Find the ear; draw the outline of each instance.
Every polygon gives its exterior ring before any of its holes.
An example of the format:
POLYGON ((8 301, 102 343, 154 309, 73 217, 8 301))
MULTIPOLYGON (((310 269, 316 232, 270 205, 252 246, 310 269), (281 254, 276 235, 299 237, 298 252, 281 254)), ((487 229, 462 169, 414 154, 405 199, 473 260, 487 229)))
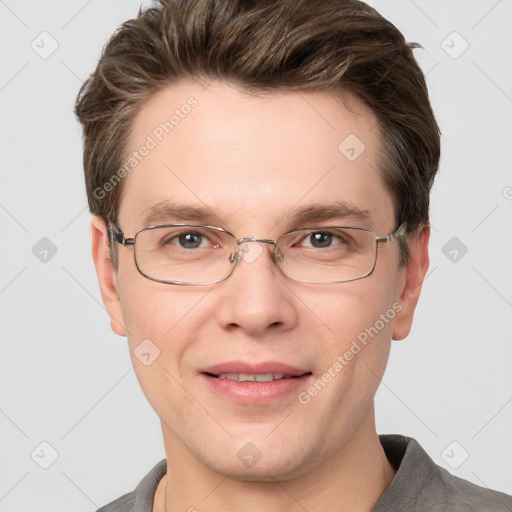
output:
POLYGON ((126 336, 127 332, 124 326, 124 321, 117 286, 117 273, 109 253, 109 240, 107 227, 103 219, 98 216, 93 216, 91 223, 92 245, 92 253, 103 303, 110 317, 111 328, 117 334, 121 336, 126 336))
POLYGON ((423 281, 429 266, 428 244, 430 235, 430 226, 423 226, 420 230, 414 233, 408 240, 410 257, 408 263, 403 270, 403 278, 401 286, 399 302, 402 308, 395 318, 393 329, 393 340, 402 340, 409 334, 412 324, 415 309, 419 299, 423 281))

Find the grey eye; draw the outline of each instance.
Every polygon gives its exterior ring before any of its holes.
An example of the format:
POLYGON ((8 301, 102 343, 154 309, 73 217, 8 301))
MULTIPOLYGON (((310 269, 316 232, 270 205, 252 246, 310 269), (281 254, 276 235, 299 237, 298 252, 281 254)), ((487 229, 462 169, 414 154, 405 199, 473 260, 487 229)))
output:
POLYGON ((319 248, 328 247, 332 245, 333 239, 333 234, 328 232, 316 232, 309 235, 310 242, 312 247, 319 248))
POLYGON ((184 248, 191 249, 201 247, 203 236, 197 233, 186 233, 178 236, 178 241, 180 245, 184 248))

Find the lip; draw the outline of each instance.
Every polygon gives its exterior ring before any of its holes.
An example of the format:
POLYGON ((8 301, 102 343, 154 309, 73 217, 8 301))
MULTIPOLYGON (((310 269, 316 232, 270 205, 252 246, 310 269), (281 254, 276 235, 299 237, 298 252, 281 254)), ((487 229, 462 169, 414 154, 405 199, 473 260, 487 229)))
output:
POLYGON ((287 397, 293 393, 297 395, 299 391, 312 376, 312 372, 288 364, 272 361, 257 363, 250 363, 239 361, 234 361, 213 365, 199 370, 199 375, 207 387, 214 393, 238 404, 249 405, 264 405, 274 403, 287 397), (273 374, 280 373, 285 374, 284 378, 278 380, 263 382, 240 381, 225 379, 221 379, 215 376, 222 373, 265 374, 273 374))
POLYGON ((216 375, 223 373, 265 374, 268 373, 281 373, 296 377, 303 375, 309 371, 288 364, 274 361, 270 361, 257 363, 251 363, 240 361, 233 361, 231 362, 226 362, 206 367, 199 370, 200 373, 208 373, 216 375))

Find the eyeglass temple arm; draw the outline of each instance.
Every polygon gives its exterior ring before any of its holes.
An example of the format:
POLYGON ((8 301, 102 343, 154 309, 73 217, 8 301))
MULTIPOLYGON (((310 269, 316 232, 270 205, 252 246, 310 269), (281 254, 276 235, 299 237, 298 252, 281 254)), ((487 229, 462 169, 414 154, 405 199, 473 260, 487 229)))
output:
POLYGON ((383 237, 377 237, 376 240, 378 242, 387 243, 392 241, 406 234, 407 233, 406 228, 406 224, 405 222, 400 225, 400 226, 395 232, 383 237))
POLYGON ((125 237, 123 232, 114 224, 110 222, 109 225, 109 230, 111 234, 112 238, 112 240, 124 246, 129 245, 134 245, 134 238, 127 238, 125 237))

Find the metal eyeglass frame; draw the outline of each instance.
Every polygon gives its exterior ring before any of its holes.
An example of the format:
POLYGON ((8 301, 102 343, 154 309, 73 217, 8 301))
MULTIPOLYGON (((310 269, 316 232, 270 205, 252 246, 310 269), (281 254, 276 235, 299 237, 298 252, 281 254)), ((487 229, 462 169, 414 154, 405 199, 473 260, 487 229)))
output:
POLYGON ((238 262, 242 258, 240 255, 240 248, 242 244, 250 242, 259 242, 274 245, 274 251, 273 255, 276 265, 284 276, 294 281, 316 284, 334 284, 354 281, 366 278, 372 274, 376 266, 379 243, 389 243, 406 234, 406 223, 402 223, 396 231, 385 236, 377 237, 374 231, 366 228, 351 226, 332 226, 310 227, 295 228, 284 233, 275 240, 256 237, 246 237, 237 239, 235 235, 226 229, 214 226, 179 223, 150 226, 137 231, 132 238, 126 237, 121 229, 115 224, 110 222, 108 226, 113 241, 125 247, 130 246, 135 246, 137 236, 140 232, 169 227, 177 227, 206 228, 222 232, 231 236, 237 243, 236 248, 230 256, 231 270, 223 277, 216 280, 205 282, 190 282, 167 280, 154 278, 144 273, 140 268, 134 250, 134 259, 136 267, 140 274, 150 280, 166 284, 183 285, 191 286, 216 284, 225 280, 231 276, 238 262), (374 234, 375 240, 375 254, 373 266, 367 273, 360 277, 337 281, 313 281, 297 279, 288 276, 280 267, 279 263, 283 256, 276 252, 278 240, 292 232, 307 230, 327 230, 335 228, 340 229, 341 228, 364 231, 374 234))

